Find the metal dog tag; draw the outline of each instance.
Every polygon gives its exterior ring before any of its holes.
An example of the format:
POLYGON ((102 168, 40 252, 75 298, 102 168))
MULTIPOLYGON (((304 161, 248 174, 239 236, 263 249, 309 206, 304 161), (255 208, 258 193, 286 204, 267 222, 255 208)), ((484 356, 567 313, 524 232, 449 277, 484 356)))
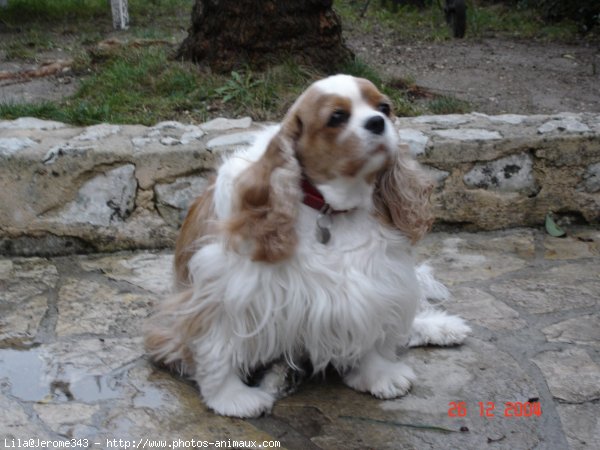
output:
POLYGON ((316 224, 316 235, 317 241, 323 244, 327 244, 331 238, 331 234, 330 229, 332 225, 332 220, 330 210, 329 208, 323 209, 317 217, 316 224))

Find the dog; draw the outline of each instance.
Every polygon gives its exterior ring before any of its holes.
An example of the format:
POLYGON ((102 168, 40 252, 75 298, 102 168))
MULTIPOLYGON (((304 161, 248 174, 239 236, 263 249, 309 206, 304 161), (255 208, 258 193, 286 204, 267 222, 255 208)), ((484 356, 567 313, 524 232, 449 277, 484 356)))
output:
POLYGON ((178 236, 175 252, 175 293, 161 303, 145 327, 145 345, 153 361, 175 368, 196 381, 205 404, 219 414, 238 417, 255 417, 270 411, 280 392, 274 368, 256 387, 247 384, 253 373, 277 362, 292 370, 299 369, 302 361, 307 359, 315 374, 333 366, 349 387, 387 400, 406 394, 415 378, 413 371, 398 359, 398 349, 407 345, 454 345, 462 342, 471 330, 462 319, 430 307, 427 298, 447 298, 448 290, 434 279, 429 266, 416 266, 411 249, 434 222, 427 202, 432 186, 404 146, 399 145, 391 103, 369 80, 339 74, 313 83, 294 103, 280 124, 262 131, 249 149, 240 150, 225 158, 208 190, 193 202, 178 236))

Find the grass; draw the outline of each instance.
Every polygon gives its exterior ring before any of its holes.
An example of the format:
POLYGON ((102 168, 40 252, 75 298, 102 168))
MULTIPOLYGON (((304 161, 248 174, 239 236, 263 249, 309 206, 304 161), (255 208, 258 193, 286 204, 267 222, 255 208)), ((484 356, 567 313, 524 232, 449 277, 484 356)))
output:
MULTIPOLYGON (((174 60, 173 55, 189 24, 193 0, 128 0, 132 26, 128 31, 115 33, 112 28, 110 9, 106 0, 11 0, 7 9, 0 9, 0 30, 3 34, 0 52, 7 59, 39 63, 49 54, 64 52, 74 58, 72 72, 81 80, 78 92, 63 101, 32 104, 0 103, 0 118, 10 119, 22 116, 32 116, 83 125, 105 122, 153 124, 162 120, 180 120, 186 122, 200 122, 216 116, 251 116, 256 120, 279 120, 293 101, 308 84, 323 76, 314 70, 288 61, 260 73, 247 68, 223 75, 207 72, 190 63, 174 60), (100 49, 98 43, 111 36, 115 36, 124 43, 107 50, 100 49), (139 47, 130 44, 138 39, 156 40, 139 47)), ((449 39, 449 32, 440 9, 435 5, 422 11, 412 8, 403 8, 393 11, 383 8, 378 1, 372 1, 365 18, 358 18, 364 1, 336 0, 334 6, 341 16, 345 27, 353 32, 366 33, 376 30, 388 30, 395 42, 418 39, 433 40, 449 39)), ((423 91, 410 80, 389 79, 360 59, 343 68, 344 72, 370 79, 392 99, 397 115, 405 116, 426 113, 452 113, 469 111, 469 105, 453 98, 435 96, 423 91)), ((467 39, 498 33, 522 37, 568 38, 574 31, 568 24, 555 28, 543 26, 531 14, 493 7, 479 7, 470 2, 467 39)))
MULTIPOLYGON (((364 17, 359 17, 365 2, 354 0, 336 0, 335 8, 342 18, 344 24, 362 32, 368 33, 377 28, 389 30, 396 40, 406 40, 438 41, 451 39, 450 31, 439 4, 443 4, 445 0, 428 0, 424 9, 420 9, 410 6, 400 6, 395 9, 381 6, 378 1, 372 1, 364 17)), ((543 22, 539 13, 532 9, 509 7, 502 4, 488 4, 475 0, 467 0, 467 39, 495 36, 501 36, 528 39, 575 41, 581 38, 578 27, 574 22, 568 21, 552 24, 547 24, 543 22)))

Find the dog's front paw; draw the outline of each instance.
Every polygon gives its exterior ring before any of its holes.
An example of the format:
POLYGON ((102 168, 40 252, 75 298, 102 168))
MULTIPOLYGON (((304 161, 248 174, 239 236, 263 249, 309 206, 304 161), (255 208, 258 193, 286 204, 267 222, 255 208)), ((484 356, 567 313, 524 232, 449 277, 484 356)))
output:
POLYGON ((344 382, 350 387, 361 392, 368 392, 377 398, 386 399, 392 399, 404 395, 408 392, 415 377, 415 375, 411 368, 400 362, 383 361, 379 361, 376 366, 363 366, 354 369, 344 377, 344 382))
POLYGON ((274 403, 274 397, 270 394, 256 387, 250 387, 243 384, 240 384, 234 387, 224 388, 215 395, 205 399, 206 405, 218 414, 228 416, 244 418, 249 418, 258 417, 264 413, 270 412, 274 403))
POLYGON ((472 331, 470 327, 461 317, 448 314, 442 311, 432 310, 427 310, 418 314, 415 318, 412 327, 409 346, 414 347, 427 345, 448 346, 462 344, 467 337, 472 331))

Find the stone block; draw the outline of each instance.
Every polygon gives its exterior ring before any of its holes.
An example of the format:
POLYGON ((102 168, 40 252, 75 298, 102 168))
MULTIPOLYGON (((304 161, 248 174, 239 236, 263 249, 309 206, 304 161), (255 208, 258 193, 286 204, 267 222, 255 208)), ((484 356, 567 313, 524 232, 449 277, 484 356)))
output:
MULTIPOLYGON (((131 248, 152 248, 171 245, 190 201, 205 188, 204 176, 213 171, 227 152, 252 145, 258 131, 269 124, 254 124, 250 118, 236 119, 219 118, 196 126, 168 120, 151 127, 103 124, 84 128, 28 118, 11 121, 0 121, 0 252, 11 254, 57 254, 131 248)), ((592 223, 600 223, 600 131, 597 114, 562 114, 551 116, 526 116, 510 114, 495 116, 474 113, 463 115, 428 116, 396 119, 401 143, 406 143, 437 185, 431 198, 437 223, 442 226, 456 226, 470 230, 492 230, 522 226, 542 226, 549 211, 559 217, 565 213, 592 223)))
POLYGON ((208 185, 208 181, 206 177, 202 176, 190 176, 188 177, 182 177, 171 183, 155 185, 156 203, 159 212, 165 221, 175 228, 179 227, 184 219, 189 207, 193 200, 204 192, 208 185))
POLYGON ((134 207, 137 184, 135 177, 135 165, 127 164, 97 175, 82 185, 73 201, 67 204, 61 211, 54 215, 53 220, 65 223, 85 223, 102 226, 108 226, 124 222, 132 212, 134 207))
POLYGON ((537 188, 532 170, 533 164, 530 156, 526 153, 520 153, 496 160, 492 162, 476 164, 463 178, 467 186, 472 187, 503 191, 513 191, 529 193, 535 192, 537 188))

